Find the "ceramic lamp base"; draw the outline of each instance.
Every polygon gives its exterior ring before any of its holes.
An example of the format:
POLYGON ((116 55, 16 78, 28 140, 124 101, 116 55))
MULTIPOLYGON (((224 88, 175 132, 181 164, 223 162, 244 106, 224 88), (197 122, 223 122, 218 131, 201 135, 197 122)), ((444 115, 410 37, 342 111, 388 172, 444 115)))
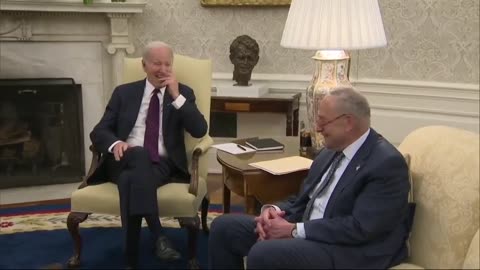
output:
POLYGON ((323 50, 321 51, 317 51, 314 57, 312 57, 315 61, 315 71, 311 82, 306 91, 306 100, 308 121, 310 126, 312 143, 312 147, 317 151, 324 147, 324 138, 320 133, 316 131, 316 123, 318 107, 320 100, 334 88, 340 86, 352 86, 348 79, 350 57, 345 51, 341 50, 329 51, 323 50))

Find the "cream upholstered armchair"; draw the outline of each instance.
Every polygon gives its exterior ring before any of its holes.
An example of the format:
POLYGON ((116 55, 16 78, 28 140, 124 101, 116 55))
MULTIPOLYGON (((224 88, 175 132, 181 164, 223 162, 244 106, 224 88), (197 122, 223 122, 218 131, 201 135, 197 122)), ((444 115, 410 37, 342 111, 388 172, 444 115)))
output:
POLYGON ((411 255, 406 262, 392 268, 395 269, 480 269, 479 253, 479 134, 455 128, 443 126, 431 126, 418 129, 409 134, 399 146, 399 150, 405 155, 410 155, 410 172, 413 184, 412 189, 416 208, 411 236, 409 240, 411 255))
MULTIPOLYGON (((198 215, 198 210, 202 204, 202 228, 207 231, 206 220, 208 202, 206 198, 207 188, 206 180, 208 171, 206 153, 213 141, 208 134, 200 139, 193 138, 187 133, 185 137, 185 142, 191 179, 189 184, 177 183, 171 183, 158 188, 157 193, 160 217, 174 217, 178 219, 181 226, 188 228, 189 259, 191 268, 196 268, 196 242, 200 221, 198 215)), ((118 190, 115 184, 109 182, 97 185, 86 186, 85 180, 72 194, 71 201, 71 211, 67 219, 68 229, 74 241, 74 255, 67 261, 70 267, 80 266, 80 261, 82 246, 79 230, 79 223, 83 222, 92 213, 120 215, 118 190)), ((209 123, 212 69, 211 60, 201 60, 175 54, 173 67, 177 80, 191 87, 195 93, 197 106, 209 123)), ((130 82, 146 78, 142 68, 141 58, 124 58, 123 82, 130 82)), ((91 166, 87 178, 98 165, 100 154, 91 147, 93 154, 91 166)))

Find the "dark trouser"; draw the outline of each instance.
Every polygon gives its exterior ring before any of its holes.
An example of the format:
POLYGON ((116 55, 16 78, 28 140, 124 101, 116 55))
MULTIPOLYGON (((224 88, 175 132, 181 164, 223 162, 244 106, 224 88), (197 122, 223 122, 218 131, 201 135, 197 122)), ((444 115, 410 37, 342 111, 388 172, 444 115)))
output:
POLYGON ((257 236, 254 231, 255 227, 254 217, 241 214, 229 214, 218 217, 212 222, 209 239, 209 269, 243 269, 243 257, 248 255, 247 262, 247 269, 282 269, 333 268, 332 257, 324 244, 302 239, 277 239, 262 241, 257 241, 257 236))
POLYGON ((119 192, 122 226, 125 232, 125 237, 126 241, 125 248, 128 264, 134 266, 137 264, 138 256, 138 246, 142 219, 144 216, 155 239, 159 236, 161 228, 158 216, 157 194, 156 194, 157 188, 167 183, 172 170, 172 165, 166 158, 161 158, 160 163, 152 163, 147 151, 142 147, 133 147, 127 149, 122 159, 118 162, 112 159, 108 162, 109 172, 115 172, 111 177, 112 181, 117 184, 119 192))
POLYGON ((247 269, 254 269, 339 269, 351 269, 355 268, 372 269, 384 269, 399 264, 405 257, 403 248, 396 256, 383 253, 366 255, 365 250, 358 246, 328 244, 304 239, 295 239, 291 238, 257 241, 257 235, 254 231, 255 227, 254 217, 242 214, 228 214, 216 218, 211 225, 209 240, 209 269, 244 269, 243 257, 247 255, 247 269))

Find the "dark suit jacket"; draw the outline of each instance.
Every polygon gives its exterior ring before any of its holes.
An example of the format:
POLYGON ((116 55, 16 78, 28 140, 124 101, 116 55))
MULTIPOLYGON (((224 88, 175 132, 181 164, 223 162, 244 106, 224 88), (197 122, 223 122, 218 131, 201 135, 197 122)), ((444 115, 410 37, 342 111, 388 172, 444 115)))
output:
MULTIPOLYGON (((102 153, 99 167, 88 181, 89 183, 106 181, 114 172, 108 172, 105 159, 114 159, 113 154, 109 153, 108 148, 117 140, 125 141, 133 128, 139 112, 144 91, 146 79, 118 86, 114 91, 102 118, 90 134, 91 141, 97 150, 102 153)), ((207 124, 205 119, 195 104, 195 96, 192 89, 185 85, 179 83, 179 88, 180 94, 187 98, 184 104, 178 111, 171 103, 174 101, 166 89, 163 102, 163 110, 162 127, 164 143, 168 157, 172 161, 180 175, 174 175, 174 177, 185 180, 185 182, 189 181, 189 177, 186 153, 184 142, 184 132, 185 130, 194 137, 199 138, 203 137, 207 131, 207 124)))
MULTIPOLYGON (((350 162, 334 190, 327 204, 323 219, 310 220, 305 222, 304 226, 307 239, 331 245, 332 253, 336 267, 365 267, 371 265, 368 261, 374 256, 391 256, 391 263, 396 263, 406 257, 405 241, 407 237, 407 229, 404 223, 407 216, 409 184, 408 177, 408 167, 402 155, 385 139, 371 129, 366 140, 350 162), (366 258, 355 261, 347 257, 346 250, 363 253, 366 258)), ((292 222, 301 222, 304 210, 309 199, 308 195, 316 185, 329 166, 335 153, 330 150, 322 150, 314 161, 302 188, 298 195, 277 205, 286 212, 286 219, 292 222)))

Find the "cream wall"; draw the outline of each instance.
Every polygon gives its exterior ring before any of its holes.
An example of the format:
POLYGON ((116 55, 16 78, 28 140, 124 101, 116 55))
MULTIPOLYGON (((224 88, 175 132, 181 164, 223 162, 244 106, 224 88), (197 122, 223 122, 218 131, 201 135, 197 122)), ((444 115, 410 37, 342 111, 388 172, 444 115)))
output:
MULTIPOLYGON (((353 53, 352 75, 358 78, 369 78, 467 83, 479 84, 479 0, 379 0, 389 44, 387 48, 362 51, 358 54, 353 53)), ((310 59, 314 52, 281 48, 280 44, 283 28, 288 12, 288 7, 230 7, 206 8, 201 6, 198 0, 149 0, 143 14, 134 17, 131 23, 133 43, 139 49, 150 40, 161 39, 175 46, 177 52, 201 58, 213 58, 215 72, 231 72, 233 67, 228 58, 229 45, 237 35, 247 34, 256 39, 260 47, 260 61, 253 71, 257 73, 312 74, 312 63, 310 59)))
MULTIPOLYGON (((397 146, 409 132, 421 126, 438 124, 458 127, 479 132, 479 0, 379 0, 389 46, 385 48, 351 52, 352 61, 350 78, 354 85, 366 95, 372 106, 372 126, 397 146)), ((173 45, 178 53, 201 58, 212 58, 214 65, 214 84, 230 81, 233 67, 228 58, 230 42, 238 35, 247 34, 256 39, 260 47, 260 58, 252 77, 253 83, 268 83, 272 93, 304 93, 313 72, 312 51, 285 49, 279 45, 289 7, 230 7, 204 8, 195 0, 149 0, 143 14, 133 17, 130 26, 132 42, 137 49, 152 40, 163 40, 173 45)), ((253 134, 264 136, 283 134, 285 127, 283 116, 274 114, 238 114, 238 138, 253 134)), ((220 171, 212 150, 211 171, 220 171)), ((303 100, 299 118, 305 119, 305 104, 303 100)))

